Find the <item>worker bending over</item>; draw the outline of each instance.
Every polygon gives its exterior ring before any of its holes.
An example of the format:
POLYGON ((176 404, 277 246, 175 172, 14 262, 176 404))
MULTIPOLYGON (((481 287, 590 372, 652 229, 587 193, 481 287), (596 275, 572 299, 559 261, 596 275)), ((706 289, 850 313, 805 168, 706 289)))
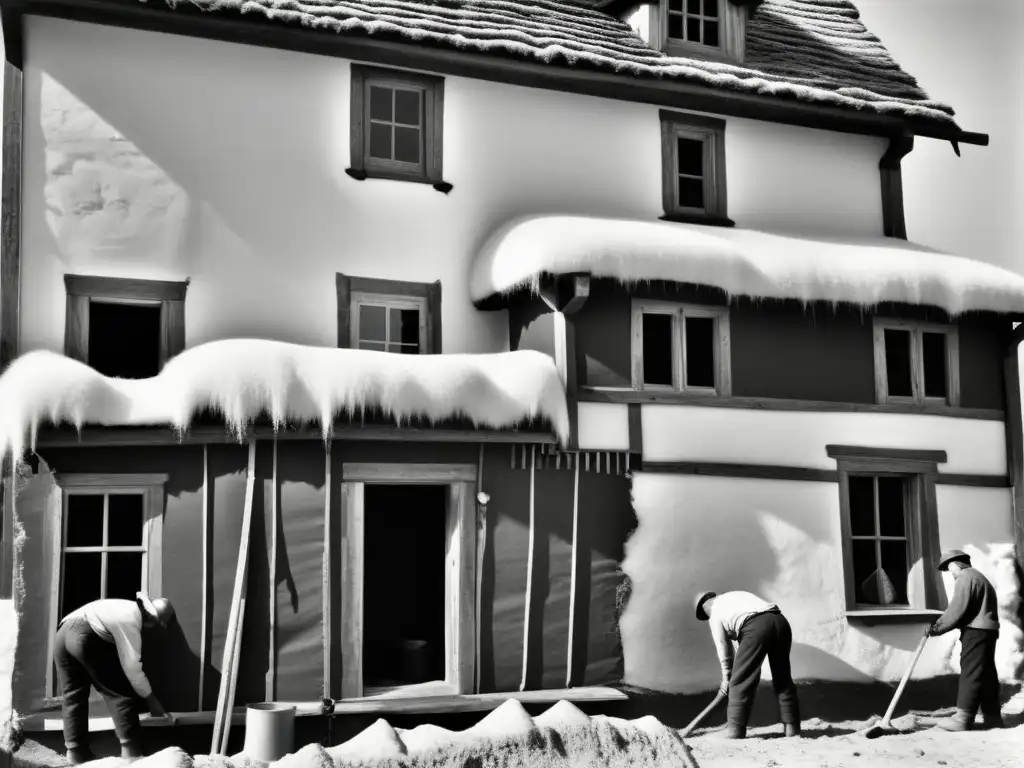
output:
POLYGON ((732 591, 718 595, 714 592, 701 592, 696 599, 696 617, 702 621, 709 621, 722 672, 720 695, 728 695, 728 738, 744 739, 760 677, 762 664, 767 655, 771 671, 773 688, 777 697, 786 737, 800 734, 800 718, 797 692, 792 677, 789 657, 792 644, 791 626, 777 607, 746 591, 732 591), (738 645, 734 656, 732 641, 736 641, 738 645))
POLYGON ((121 757, 129 759, 143 756, 135 696, 145 699, 153 717, 170 717, 153 693, 142 666, 142 628, 166 627, 175 614, 169 600, 161 598, 152 600, 140 591, 134 601, 121 599, 104 599, 93 601, 68 614, 58 625, 54 650, 54 660, 62 687, 62 711, 64 735, 68 762, 75 765, 95 759, 89 746, 88 706, 91 685, 103 696, 114 723, 114 728, 121 745, 121 757))
POLYGON ((999 628, 996 593, 992 585, 979 571, 972 567, 970 557, 960 550, 950 550, 941 555, 938 570, 951 572, 955 581, 953 596, 946 610, 933 625, 930 631, 931 636, 939 636, 956 629, 960 629, 961 651, 961 669, 958 688, 957 711, 953 716, 937 723, 938 727, 948 731, 971 730, 980 705, 985 728, 1003 728, 999 695, 999 682, 995 664, 995 651, 999 628))

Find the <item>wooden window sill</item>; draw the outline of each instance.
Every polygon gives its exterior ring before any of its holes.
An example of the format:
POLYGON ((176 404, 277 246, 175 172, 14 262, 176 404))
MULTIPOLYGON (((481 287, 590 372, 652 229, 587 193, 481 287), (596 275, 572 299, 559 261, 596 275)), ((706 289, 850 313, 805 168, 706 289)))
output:
POLYGON ((870 625, 879 624, 927 624, 932 622, 942 614, 941 610, 912 608, 903 609, 899 608, 893 609, 879 608, 881 609, 858 609, 846 611, 844 616, 852 623, 858 623, 870 625))
POLYGON ((369 170, 349 168, 344 172, 349 176, 358 181, 369 179, 382 179, 425 184, 431 185, 434 189, 447 195, 454 188, 452 184, 445 181, 410 175, 381 169, 375 170, 369 170))
POLYGON ((701 225, 720 227, 734 227, 736 222, 726 217, 702 215, 698 214, 668 213, 658 218, 659 220, 678 223, 687 223, 701 225))

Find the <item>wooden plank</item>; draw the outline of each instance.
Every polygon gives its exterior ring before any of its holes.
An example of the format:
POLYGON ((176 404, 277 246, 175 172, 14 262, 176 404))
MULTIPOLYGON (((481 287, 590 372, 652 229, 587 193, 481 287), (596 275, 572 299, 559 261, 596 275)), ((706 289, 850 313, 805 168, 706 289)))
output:
POLYGON ((519 688, 521 692, 526 690, 527 682, 530 642, 530 620, 533 592, 532 588, 534 568, 536 540, 535 495, 536 447, 531 445, 530 459, 529 526, 525 602, 521 682, 519 688))
POLYGON ((411 463, 367 463, 345 462, 342 467, 342 482, 363 482, 410 483, 414 484, 435 483, 476 482, 478 468, 472 464, 452 464, 448 465, 411 463))
POLYGON ((67 295, 101 298, 164 302, 169 301, 185 302, 189 280, 179 281, 172 281, 65 274, 64 279, 67 295))
POLYGON ((432 354, 441 354, 443 349, 442 304, 442 285, 440 280, 428 285, 427 300, 427 311, 426 315, 428 344, 427 351, 432 354))
POLYGON ((822 482, 838 482, 838 473, 834 470, 773 465, 760 465, 707 462, 644 462, 643 469, 644 473, 663 473, 756 479, 788 480, 822 482))
POLYGON ((64 354, 68 357, 83 362, 88 363, 88 345, 90 313, 89 315, 90 303, 88 297, 67 295, 66 300, 65 328, 64 341, 64 354))
POLYGON ((342 581, 341 652, 342 666, 341 689, 342 699, 360 698, 363 690, 362 662, 364 551, 364 483, 342 481, 342 551, 341 574, 342 581))
POLYGON ((201 628, 198 699, 197 710, 202 712, 205 708, 205 673, 208 662, 210 635, 210 626, 209 605, 211 585, 210 541, 211 535, 210 528, 209 503, 210 495, 208 446, 203 445, 202 514, 201 512, 202 539, 201 628))
POLYGON ((954 473, 940 473, 935 476, 934 482, 939 485, 947 485, 969 487, 998 488, 1012 488, 1013 484, 1011 478, 1005 475, 985 475, 954 473))
POLYGON ((322 607, 323 611, 321 624, 322 628, 323 656, 323 698, 332 698, 332 677, 331 673, 332 649, 331 605, 332 583, 330 562, 331 558, 331 443, 327 442, 325 449, 324 523, 322 565, 322 607))
POLYGON ((185 301, 162 301, 161 306, 160 327, 161 325, 160 360, 161 366, 184 350, 186 338, 185 325, 185 301))
POLYGON ((23 72, 21 66, 21 17, 18 11, 5 10, 3 16, 5 43, 2 142, 2 173, 0 177, 0 371, 4 370, 19 353, 21 290, 21 234, 23 135, 23 72))
POLYGON ((921 414, 971 419, 1002 421, 1006 413, 1000 409, 965 408, 931 403, 889 403, 883 404, 839 402, 757 397, 710 397, 706 395, 665 390, 647 390, 624 388, 580 387, 579 398, 581 402, 632 403, 657 403, 725 408, 733 408, 776 411, 806 411, 811 412, 921 414))
POLYGON ((828 455, 833 458, 867 458, 890 459, 943 463, 947 462, 947 453, 942 450, 926 450, 883 448, 837 445, 827 445, 826 450, 828 455))
POLYGON ((1012 512, 1013 532, 1016 556, 1019 567, 1024 570, 1024 426, 1022 420, 1019 351, 1020 336, 1024 328, 1023 324, 1015 328, 1012 342, 1004 361, 1004 376, 1007 418, 1005 422, 1007 459, 1007 471, 1012 489, 1012 512))
POLYGON ((446 558, 446 589, 447 617, 445 628, 446 682, 461 694, 472 693, 475 683, 475 652, 476 648, 474 604, 476 591, 475 566, 476 520, 474 494, 475 482, 458 482, 448 485, 448 534, 446 558))
POLYGON ((571 688, 576 684, 574 647, 577 619, 577 588, 580 564, 580 547, 579 534, 580 530, 579 489, 579 465, 577 461, 574 472, 572 540, 569 606, 568 643, 566 682, 566 687, 571 688))
MULTIPOLYGON (((479 693, 481 685, 481 635, 482 593, 484 558, 486 550, 487 524, 487 503, 478 503, 476 507, 476 545, 475 596, 475 641, 474 658, 475 662, 474 693, 479 693)), ((483 482, 484 459, 485 445, 480 443, 479 449, 477 478, 476 483, 478 499, 486 499, 483 482)))
POLYGON ((214 724, 211 754, 226 754, 231 723, 230 713, 234 704, 245 610, 249 557, 253 497, 254 493, 256 441, 250 441, 249 446, 246 491, 235 580, 226 641, 221 668, 221 682, 214 724))
POLYGON ((265 520, 265 527, 269 527, 270 548, 268 557, 269 573, 269 649, 268 668, 265 680, 265 701, 274 701, 276 697, 277 645, 277 583, 279 492, 278 463, 278 445, 276 438, 272 443, 271 507, 269 520, 265 520))

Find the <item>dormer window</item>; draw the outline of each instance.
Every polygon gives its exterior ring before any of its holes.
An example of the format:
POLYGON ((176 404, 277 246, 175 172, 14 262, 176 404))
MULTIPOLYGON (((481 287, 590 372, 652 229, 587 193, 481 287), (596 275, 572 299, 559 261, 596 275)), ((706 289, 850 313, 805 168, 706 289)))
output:
POLYGON ((743 59, 747 10, 732 0, 662 0, 651 5, 650 27, 652 43, 660 43, 659 47, 669 55, 690 58, 703 58, 741 63, 743 59))

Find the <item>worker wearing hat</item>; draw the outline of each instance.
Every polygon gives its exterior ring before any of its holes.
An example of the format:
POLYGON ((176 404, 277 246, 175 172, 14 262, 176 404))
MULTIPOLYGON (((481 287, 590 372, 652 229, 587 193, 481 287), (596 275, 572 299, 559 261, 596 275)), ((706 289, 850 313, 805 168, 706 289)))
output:
POLYGON ((797 691, 791 675, 790 656, 792 633, 790 625, 777 606, 766 601, 749 592, 735 591, 719 594, 707 591, 696 595, 695 608, 697 620, 709 622, 722 672, 720 695, 728 695, 728 738, 744 738, 760 677, 762 664, 767 655, 772 675, 772 684, 777 698, 786 737, 800 734, 800 718, 797 691), (734 655, 732 641, 738 642, 734 655))
POLYGON ((985 727, 1000 729, 1003 725, 1000 711, 999 682, 995 664, 995 650, 999 627, 996 594, 992 585, 979 571, 972 567, 970 557, 961 550, 950 550, 941 555, 938 567, 939 571, 949 571, 955 579, 953 596, 946 610, 932 626, 930 634, 937 637, 959 628, 961 644, 961 669, 958 688, 957 711, 952 717, 937 723, 938 727, 950 731, 970 730, 980 707, 985 727))
POLYGON ((153 716, 168 718, 168 714, 153 693, 142 666, 142 628, 164 628, 175 617, 171 602, 163 598, 151 599, 140 591, 134 600, 102 599, 91 602, 66 615, 58 626, 54 650, 54 660, 62 688, 62 710, 65 744, 68 762, 73 765, 95 759, 89 747, 88 711, 90 688, 94 686, 103 697, 113 719, 115 732, 121 744, 121 757, 130 759, 142 756, 140 725, 135 696, 145 700, 153 716))

